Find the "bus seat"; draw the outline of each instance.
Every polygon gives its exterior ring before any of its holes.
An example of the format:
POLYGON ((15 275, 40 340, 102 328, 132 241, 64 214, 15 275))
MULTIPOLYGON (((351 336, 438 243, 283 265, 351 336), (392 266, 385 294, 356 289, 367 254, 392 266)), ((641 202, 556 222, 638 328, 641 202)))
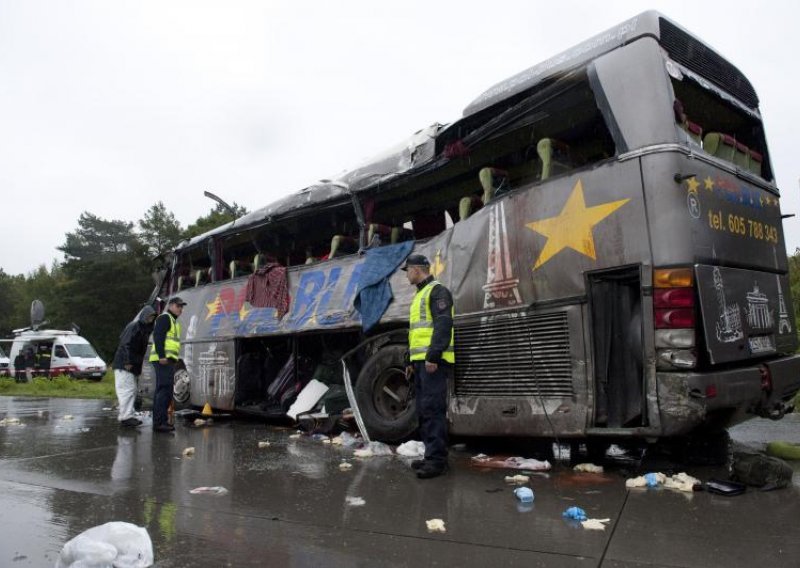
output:
POLYGON ((710 132, 704 137, 703 144, 703 149, 710 155, 721 158, 730 162, 734 162, 734 155, 736 151, 735 146, 736 143, 733 137, 722 133, 714 132, 710 132))
POLYGON ((414 236, 415 239, 423 239, 435 236, 443 232, 446 228, 446 220, 443 212, 438 212, 427 214, 419 214, 415 216, 412 223, 414 236))
POLYGON ((396 226, 392 227, 390 240, 391 244, 396 244, 401 242, 405 242, 414 239, 414 232, 401 226, 396 226))
POLYGON ((390 242, 392 231, 392 227, 387 225, 376 223, 370 223, 368 227, 367 242, 367 246, 373 246, 373 240, 376 236, 380 238, 380 243, 383 244, 390 242))
POLYGON ((763 175, 762 174, 762 170, 763 158, 762 154, 758 152, 753 150, 749 150, 749 158, 748 169, 753 173, 759 176, 763 175))
POLYGON ((209 273, 210 269, 199 269, 195 271, 194 285, 199 286, 203 285, 209 282, 209 273))
POLYGON ((483 206, 482 198, 476 195, 472 196, 464 197, 459 201, 459 220, 465 220, 471 215, 483 206))
POLYGON ((253 273, 265 264, 265 259, 263 254, 259 253, 255 255, 253 260, 252 267, 253 273))
POLYGON ((702 138, 703 130, 701 126, 696 123, 687 120, 683 125, 683 129, 689 134, 690 138, 698 144, 702 144, 702 138))
POLYGON ((736 150, 734 156, 734 163, 738 166, 744 169, 749 169, 749 148, 745 145, 739 142, 736 142, 735 145, 736 150))
POLYGON ((483 205, 488 203, 497 193, 508 189, 509 181, 508 171, 492 167, 484 167, 479 172, 479 179, 483 192, 481 199, 483 205))
POLYGON ((541 180, 543 181, 554 175, 568 171, 572 168, 569 146, 564 143, 552 138, 542 138, 537 144, 537 151, 541 164, 541 180))
POLYGON ((344 235, 335 235, 331 241, 330 251, 327 258, 332 258, 354 253, 357 252, 359 247, 357 239, 344 235))
POLYGON ((252 272, 252 270, 249 264, 242 261, 233 260, 229 264, 229 278, 235 278, 246 275, 252 272))

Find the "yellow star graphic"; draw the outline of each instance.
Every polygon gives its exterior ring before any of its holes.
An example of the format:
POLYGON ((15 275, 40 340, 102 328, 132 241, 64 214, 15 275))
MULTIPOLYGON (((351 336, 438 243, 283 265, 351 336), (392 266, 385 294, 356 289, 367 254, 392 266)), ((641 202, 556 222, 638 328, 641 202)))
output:
POLYGON ((446 267, 446 263, 441 261, 441 252, 438 250, 435 256, 434 261, 431 267, 431 273, 436 279, 439 275, 443 273, 446 267))
POLYGON ((714 182, 712 178, 709 177, 711 176, 707 176, 704 181, 704 183, 705 189, 710 191, 713 190, 714 186, 714 182))
POLYGON ((210 302, 205 304, 208 310, 205 320, 207 320, 216 315, 221 311, 222 304, 221 299, 219 294, 217 294, 214 300, 210 302))
POLYGON ((563 249, 570 248, 595 260, 596 254, 592 230, 594 226, 630 200, 625 199, 586 208, 581 180, 578 181, 558 216, 540 220, 525 224, 528 228, 547 237, 547 241, 534 266, 533 271, 538 268, 563 249))
POLYGON ((248 303, 247 302, 243 302, 238 313, 239 315, 240 321, 244 321, 249 313, 252 311, 247 308, 248 303))
POLYGON ((696 193, 699 187, 699 183, 696 178, 697 177, 692 177, 687 180, 687 185, 690 193, 691 192, 692 192, 696 193))

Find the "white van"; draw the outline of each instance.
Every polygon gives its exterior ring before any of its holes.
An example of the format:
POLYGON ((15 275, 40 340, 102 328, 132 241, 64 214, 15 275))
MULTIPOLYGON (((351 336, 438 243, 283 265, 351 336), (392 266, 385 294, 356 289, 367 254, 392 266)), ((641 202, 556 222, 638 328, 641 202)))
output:
POLYGON ((10 360, 6 355, 4 351, 2 346, 0 346, 0 376, 11 376, 10 364, 10 360))
POLYGON ((52 377, 64 374, 77 378, 83 378, 100 381, 106 373, 107 366, 97 353, 91 344, 84 338, 72 331, 54 330, 27 330, 17 334, 13 341, 9 357, 11 367, 14 367, 19 354, 27 355, 28 366, 33 363, 34 375, 52 377))

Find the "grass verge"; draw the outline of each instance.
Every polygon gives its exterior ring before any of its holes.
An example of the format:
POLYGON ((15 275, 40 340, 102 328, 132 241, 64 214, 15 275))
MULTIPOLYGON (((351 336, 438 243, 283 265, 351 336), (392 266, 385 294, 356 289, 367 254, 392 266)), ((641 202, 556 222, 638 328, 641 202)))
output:
POLYGON ((31 383, 16 383, 13 378, 5 377, 0 377, 0 396, 33 396, 63 398, 112 399, 116 397, 113 372, 109 370, 101 381, 91 381, 80 379, 76 379, 63 375, 50 379, 36 376, 31 383))

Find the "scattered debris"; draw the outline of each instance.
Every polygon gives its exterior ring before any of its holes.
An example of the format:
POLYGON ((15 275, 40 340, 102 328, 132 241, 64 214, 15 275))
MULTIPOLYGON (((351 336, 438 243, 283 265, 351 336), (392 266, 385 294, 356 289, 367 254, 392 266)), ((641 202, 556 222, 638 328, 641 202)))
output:
POLYGON ((434 518, 436 519, 431 519, 426 521, 427 530, 430 532, 436 532, 445 533, 446 529, 445 524, 443 520, 438 518, 434 518))
POLYGON ((259 441, 258 444, 258 448, 261 449, 269 447, 272 444, 268 441, 259 441))
POLYGON ((220 496, 225 495, 228 493, 227 489, 221 486, 203 486, 190 490, 190 494, 201 494, 218 495, 220 496))
POLYGON ((474 463, 482 467, 539 471, 550 471, 551 465, 547 460, 541 461, 532 458, 514 457, 505 458, 499 457, 491 457, 484 454, 479 454, 471 458, 474 463))
POLYGON ((3 418, 0 422, 0 426, 4 427, 7 426, 16 425, 20 425, 21 423, 19 418, 11 417, 13 418, 3 418))
POLYGON ((363 498, 359 497, 348 497, 350 496, 346 497, 346 504, 349 506, 357 507, 358 506, 363 506, 367 503, 366 502, 363 498))
POLYGON ((524 484, 530 482, 530 476, 518 474, 513 476, 506 476, 503 480, 507 483, 516 484, 524 484))
POLYGON ((683 472, 681 472, 666 479, 664 483, 665 488, 671 489, 675 489, 686 492, 691 492, 695 491, 695 488, 702 485, 700 480, 683 472))
POLYGON ((339 465, 339 469, 342 471, 346 471, 352 469, 352 463, 342 461, 339 465))
POLYGON ((534 494, 531 488, 522 486, 517 488, 513 491, 518 500, 523 503, 532 503, 534 499, 534 494))
POLYGON ((355 450, 354 456, 360 458, 383 456, 388 456, 393 455, 391 448, 387 445, 381 442, 373 441, 375 442, 370 442, 362 448, 355 450))
POLYGON ((291 419, 296 420, 299 414, 310 411, 314 407, 330 388, 325 384, 315 379, 312 379, 300 392, 294 402, 286 413, 291 419))
POLYGON ((56 568, 64 568, 82 566, 119 566, 135 568, 143 568, 153 565, 154 559, 152 542, 146 529, 127 522, 110 522, 89 529, 79 534, 64 545, 55 564, 56 568))
POLYGON ((576 506, 572 506, 565 510, 562 514, 563 517, 572 520, 583 521, 587 520, 587 516, 585 512, 582 508, 576 506))
POLYGON ((399 445, 396 449, 396 454, 407 457, 423 457, 425 453, 425 447, 424 443, 420 441, 411 440, 399 445))
POLYGON ((74 418, 74 416, 72 415, 65 415, 61 418, 64 420, 73 420, 74 418))
MULTIPOLYGON (((105 411, 111 411, 114 410, 110 407, 103 407, 102 410, 105 411)), ((42 411, 40 410, 39 412, 41 413, 42 411)))
POLYGON ((193 421, 193 425, 197 427, 203 426, 210 425, 213 423, 213 419, 209 418, 210 419, 204 419, 198 418, 193 421))
POLYGON ((647 487, 652 488, 662 485, 666 488, 671 489, 675 489, 686 492, 693 492, 696 486, 701 486, 701 481, 683 472, 677 474, 669 477, 662 473, 658 472, 652 472, 644 475, 626 480, 626 488, 638 488, 647 487))
POLYGON ((341 436, 337 436, 333 438, 330 441, 331 444, 337 446, 343 446, 343 441, 341 436))
POLYGON ((586 529, 595 530, 605 530, 605 524, 610 522, 610 518, 603 519, 588 519, 581 521, 581 525, 586 529))
POLYGON ((607 456, 612 457, 620 457, 628 455, 628 451, 616 444, 611 444, 605 452, 607 456))
POLYGON ((182 455, 185 457, 193 457, 195 454, 195 447, 188 447, 183 450, 182 455))
POLYGON ((603 473, 604 471, 603 466, 599 466, 591 463, 581 463, 574 466, 573 470, 577 472, 594 473, 603 473))
POLYGON ((289 437, 289 439, 298 439, 303 435, 299 433, 294 433, 296 434, 291 434, 289 437))

